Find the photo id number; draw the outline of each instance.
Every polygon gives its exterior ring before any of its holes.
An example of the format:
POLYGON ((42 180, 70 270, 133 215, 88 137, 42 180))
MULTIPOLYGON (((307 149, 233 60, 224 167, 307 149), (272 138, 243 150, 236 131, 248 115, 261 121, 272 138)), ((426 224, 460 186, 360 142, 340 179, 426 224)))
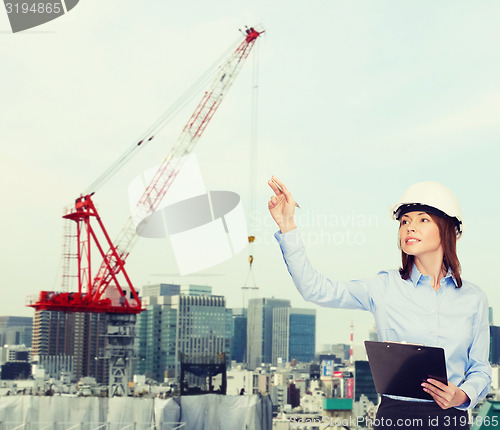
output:
POLYGON ((61 3, 59 2, 49 3, 51 2, 46 3, 40 2, 36 3, 16 2, 9 2, 5 3, 6 9, 8 14, 58 14, 62 12, 61 3))

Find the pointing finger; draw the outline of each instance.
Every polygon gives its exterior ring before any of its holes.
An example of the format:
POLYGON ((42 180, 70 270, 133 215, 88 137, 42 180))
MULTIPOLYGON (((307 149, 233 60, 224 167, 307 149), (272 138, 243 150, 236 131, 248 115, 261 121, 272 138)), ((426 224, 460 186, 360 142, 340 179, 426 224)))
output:
POLYGON ((280 189, 277 185, 273 180, 269 180, 268 183, 269 186, 271 187, 277 197, 278 196, 282 194, 282 193, 280 189))
POLYGON ((285 185, 276 177, 274 176, 272 176, 271 179, 282 191, 286 189, 285 185))
POLYGON ((287 203, 293 203, 293 199, 291 194, 289 190, 287 189, 285 185, 274 176, 273 175, 271 180, 277 187, 285 196, 287 203))

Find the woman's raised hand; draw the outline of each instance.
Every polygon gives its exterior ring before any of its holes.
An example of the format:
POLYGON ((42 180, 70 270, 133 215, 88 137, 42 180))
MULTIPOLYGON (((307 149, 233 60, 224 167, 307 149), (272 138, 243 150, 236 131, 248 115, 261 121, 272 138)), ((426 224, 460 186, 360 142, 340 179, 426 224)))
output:
POLYGON ((276 177, 272 176, 271 180, 268 181, 269 186, 271 187, 275 195, 271 197, 268 203, 268 207, 271 215, 280 229, 282 233, 292 230, 296 227, 294 219, 295 206, 295 202, 291 194, 282 182, 279 181, 276 177))

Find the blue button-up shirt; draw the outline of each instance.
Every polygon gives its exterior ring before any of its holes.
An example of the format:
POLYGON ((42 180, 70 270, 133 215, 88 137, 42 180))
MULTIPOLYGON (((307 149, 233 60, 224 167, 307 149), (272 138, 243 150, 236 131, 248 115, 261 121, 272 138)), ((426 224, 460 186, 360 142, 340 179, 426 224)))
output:
POLYGON ((283 234, 277 232, 275 236, 279 243, 289 271, 298 290, 304 299, 325 307, 368 310, 374 315, 379 341, 402 341, 440 347, 444 348, 449 381, 462 389, 471 400, 457 409, 473 408, 491 389, 491 367, 489 363, 489 312, 487 298, 480 288, 464 280, 461 288, 456 288, 455 280, 450 272, 442 279, 440 288, 436 291, 432 288, 429 276, 422 275, 414 265, 410 279, 404 281, 397 270, 382 271, 376 276, 371 278, 344 282, 330 279, 314 269, 307 258, 304 245, 298 233, 298 228, 283 234))

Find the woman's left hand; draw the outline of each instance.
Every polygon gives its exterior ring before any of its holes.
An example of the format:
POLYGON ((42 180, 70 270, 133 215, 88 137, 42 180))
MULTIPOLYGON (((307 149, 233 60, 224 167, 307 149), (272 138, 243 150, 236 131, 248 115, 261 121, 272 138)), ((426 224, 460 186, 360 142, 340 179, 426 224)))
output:
POLYGON ((448 386, 434 379, 427 379, 427 381, 421 384, 425 392, 431 395, 438 405, 443 409, 447 409, 452 407, 461 405, 470 400, 466 393, 456 386, 448 381, 448 386))

